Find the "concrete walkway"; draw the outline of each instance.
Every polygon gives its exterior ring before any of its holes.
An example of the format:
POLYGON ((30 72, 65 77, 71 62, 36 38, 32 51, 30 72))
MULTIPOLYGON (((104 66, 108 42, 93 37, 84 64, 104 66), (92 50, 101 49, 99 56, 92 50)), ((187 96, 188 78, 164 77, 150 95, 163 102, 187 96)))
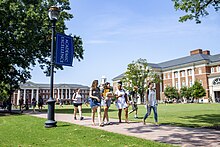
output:
MULTIPOLYGON (((96 120, 97 124, 97 126, 92 126, 91 119, 90 117, 84 117, 84 120, 80 121, 81 120, 73 120, 73 115, 71 114, 55 114, 55 120, 58 121, 67 122, 75 124, 84 126, 103 130, 116 133, 121 134, 132 136, 149 140, 171 144, 180 146, 189 147, 197 146, 216 147, 220 146, 220 131, 211 129, 192 128, 180 127, 176 127, 167 125, 163 125, 157 126, 153 124, 149 124, 143 125, 143 123, 135 122, 130 122, 129 124, 125 123, 118 123, 118 120, 114 119, 110 119, 113 124, 111 125, 106 125, 103 127, 99 127, 98 124, 98 120, 96 120)), ((47 114, 43 113, 36 113, 38 114, 29 113, 29 116, 30 115, 42 118, 47 118, 47 114)), ((59 122, 57 124, 59 127, 59 122)))

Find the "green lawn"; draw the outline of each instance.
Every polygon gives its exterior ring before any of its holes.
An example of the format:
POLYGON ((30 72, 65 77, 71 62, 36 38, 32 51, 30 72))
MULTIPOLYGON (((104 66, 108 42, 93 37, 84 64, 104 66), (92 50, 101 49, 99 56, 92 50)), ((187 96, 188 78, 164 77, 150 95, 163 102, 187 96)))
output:
POLYGON ((132 147, 146 146, 159 147, 170 146, 172 145, 163 144, 133 137, 112 133, 96 129, 80 126, 68 123, 60 122, 58 127, 52 128, 44 128, 43 123, 44 125, 45 119, 39 118, 34 117, 26 115, 13 115, 3 116, 3 114, 0 114, 0 139, 1 137, 0 146, 3 147, 32 147, 37 146, 41 147, 48 146, 58 147, 89 146, 119 146, 123 147, 134 146, 132 147))
MULTIPOLYGON (((158 108, 159 122, 161 124, 170 124, 178 126, 193 127, 203 127, 220 128, 220 104, 166 104, 168 105, 163 104, 159 104, 158 108)), ((142 121, 144 115, 146 111, 146 109, 144 105, 139 105, 138 113, 139 119, 133 119, 134 115, 135 114, 130 114, 129 116, 129 120, 136 121, 142 121)), ((71 105, 64 105, 64 107, 56 106, 56 113, 73 113, 73 106, 71 105)), ((109 111, 109 116, 112 118, 117 118, 117 111, 116 106, 112 104, 109 111)), ((84 104, 83 111, 83 115, 86 116, 90 116, 91 111, 90 107, 86 107, 84 104)), ((153 112, 150 117, 146 121, 151 123, 154 122, 153 116, 153 112)), ((129 107, 130 111, 131 107, 129 107)))

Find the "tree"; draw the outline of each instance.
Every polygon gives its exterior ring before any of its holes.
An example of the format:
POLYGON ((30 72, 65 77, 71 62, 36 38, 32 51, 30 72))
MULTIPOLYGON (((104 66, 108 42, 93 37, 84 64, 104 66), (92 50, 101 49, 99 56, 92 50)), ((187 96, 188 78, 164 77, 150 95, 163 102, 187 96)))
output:
POLYGON ((184 87, 181 87, 180 91, 180 95, 182 98, 186 98, 188 100, 191 96, 191 88, 189 87, 188 89, 185 85, 184 87))
POLYGON ((192 93, 191 94, 193 98, 193 102, 195 97, 196 100, 198 100, 198 98, 201 98, 205 96, 206 96, 206 92, 201 83, 197 81, 195 81, 195 82, 191 88, 192 88, 192 93))
MULTIPOLYGON (((0 81, 4 83, 4 85, 10 85, 8 92, 12 93, 13 89, 18 88, 19 84, 25 82, 31 78, 30 71, 38 62, 42 70, 47 71, 50 66, 50 54, 51 32, 51 28, 50 30, 51 23, 48 17, 48 9, 53 5, 58 5, 61 11, 60 16, 57 22, 56 28, 56 32, 64 33, 67 28, 64 21, 70 20, 74 16, 67 11, 70 10, 69 4, 70 6, 69 0, 1 0, 0 3, 0 42, 0 81)), ((75 50, 74 57, 79 60, 79 61, 83 59, 83 52, 82 41, 79 36, 74 35, 73 37, 75 50)), ((55 65, 55 68, 59 69, 63 69, 62 66, 55 65)), ((4 90, 8 88, 4 88, 1 86, 4 90)))
POLYGON ((197 23, 201 23, 200 18, 201 17, 209 15, 209 14, 207 9, 211 7, 212 7, 216 10, 214 11, 218 11, 220 7, 219 8, 220 1, 218 0, 171 0, 174 2, 174 6, 176 10, 181 10, 186 12, 187 14, 181 17, 180 17, 179 21, 182 22, 189 20, 193 20, 193 18, 196 22, 197 23))
POLYGON ((144 95, 148 87, 147 82, 147 80, 151 80, 151 81, 156 83, 159 82, 159 78, 156 73, 155 73, 151 70, 150 70, 148 65, 146 59, 141 59, 141 58, 136 61, 134 61, 127 66, 127 71, 126 71, 122 80, 124 84, 124 88, 129 91, 133 91, 132 90, 134 86, 138 86, 138 92, 141 98, 141 101, 143 104, 144 100, 144 95))
POLYGON ((174 99, 174 98, 178 99, 179 98, 179 94, 177 89, 174 87, 167 86, 164 91, 165 96, 169 99, 174 99))

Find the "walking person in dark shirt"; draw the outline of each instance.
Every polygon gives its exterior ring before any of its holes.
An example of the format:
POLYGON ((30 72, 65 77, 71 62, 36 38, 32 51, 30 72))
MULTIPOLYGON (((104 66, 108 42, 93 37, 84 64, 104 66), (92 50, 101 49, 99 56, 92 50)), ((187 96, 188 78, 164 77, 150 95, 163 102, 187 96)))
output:
POLYGON ((137 101, 139 97, 138 96, 138 92, 137 94, 138 90, 138 87, 136 86, 134 86, 133 91, 130 92, 131 98, 132 108, 133 109, 129 111, 129 115, 130 114, 134 112, 135 112, 135 114, 134 118, 138 118, 137 113, 138 110, 137 101))

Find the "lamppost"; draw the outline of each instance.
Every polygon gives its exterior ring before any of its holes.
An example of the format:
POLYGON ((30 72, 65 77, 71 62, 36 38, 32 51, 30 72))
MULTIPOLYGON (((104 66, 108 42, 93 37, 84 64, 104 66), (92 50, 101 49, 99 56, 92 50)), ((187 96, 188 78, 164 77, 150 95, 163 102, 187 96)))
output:
POLYGON ((48 13, 49 17, 52 22, 52 33, 51 50, 51 54, 50 71, 50 97, 47 102, 48 106, 47 116, 48 120, 45 123, 45 127, 47 128, 56 127, 56 123, 57 123, 54 118, 55 113, 54 112, 55 106, 55 102, 56 102, 53 98, 53 88, 54 72, 54 40, 55 28, 56 22, 58 18, 59 14, 59 8, 55 6, 51 6, 48 13))

